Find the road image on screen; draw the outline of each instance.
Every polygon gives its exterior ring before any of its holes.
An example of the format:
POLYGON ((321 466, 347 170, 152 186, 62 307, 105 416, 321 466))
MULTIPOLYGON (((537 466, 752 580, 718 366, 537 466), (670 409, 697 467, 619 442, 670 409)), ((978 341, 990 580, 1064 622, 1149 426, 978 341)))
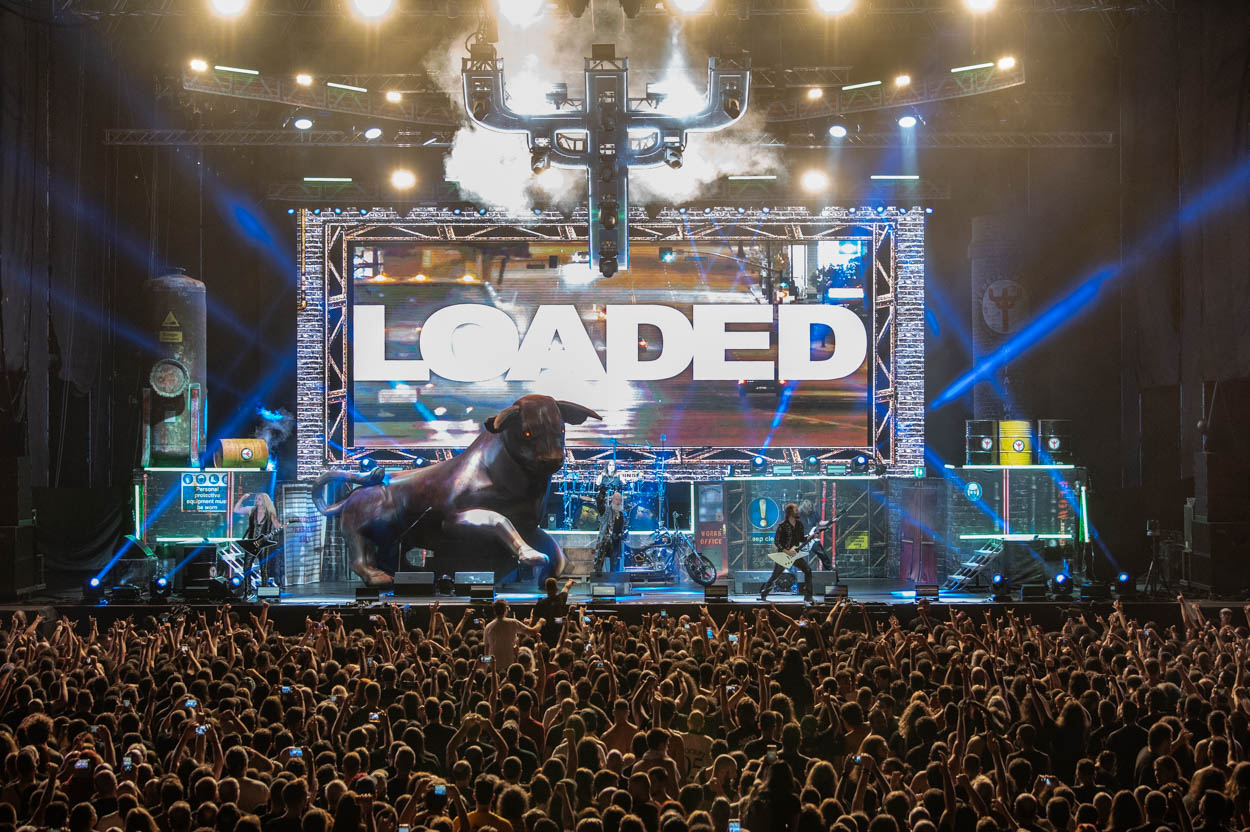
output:
POLYGON ((482 421, 525 394, 538 393, 591 406, 604 420, 568 427, 566 441, 573 446, 665 444, 669 447, 866 447, 871 433, 868 384, 871 300, 864 288, 870 259, 868 240, 855 238, 802 244, 743 242, 631 243, 630 269, 606 280, 590 269, 583 242, 465 245, 362 241, 351 249, 352 358, 350 372, 352 446, 367 448, 465 447, 480 433, 482 421))

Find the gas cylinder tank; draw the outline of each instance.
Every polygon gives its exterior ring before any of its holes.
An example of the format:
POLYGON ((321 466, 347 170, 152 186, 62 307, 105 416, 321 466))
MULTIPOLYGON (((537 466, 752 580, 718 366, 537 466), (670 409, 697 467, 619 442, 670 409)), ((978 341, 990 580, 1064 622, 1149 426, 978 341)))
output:
POLYGON ((206 288, 204 283, 179 271, 148 279, 144 287, 147 312, 147 330, 152 336, 155 352, 147 380, 147 401, 150 430, 146 465, 197 465, 205 445, 206 427, 206 288))

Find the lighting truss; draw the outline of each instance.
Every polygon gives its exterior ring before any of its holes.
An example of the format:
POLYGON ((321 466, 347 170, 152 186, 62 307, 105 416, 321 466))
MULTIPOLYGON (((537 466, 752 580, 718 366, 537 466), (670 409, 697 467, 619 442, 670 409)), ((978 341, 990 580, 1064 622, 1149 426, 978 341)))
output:
POLYGON ((948 72, 932 77, 919 79, 902 88, 887 82, 830 90, 821 98, 811 101, 804 96, 796 99, 773 101, 764 108, 764 120, 770 123, 833 118, 841 114, 921 105, 940 101, 979 95, 1019 86, 1025 83, 1023 62, 1018 61, 1009 69, 1000 69, 995 65, 956 73, 948 72))
MULTIPOLYGON (((237 128, 183 130, 168 128, 118 128, 105 130, 105 144, 119 146, 171 146, 226 147, 235 146, 394 147, 451 147, 455 131, 451 129, 434 129, 398 132, 387 138, 368 140, 359 132, 324 130, 291 131, 237 128)), ((799 149, 821 149, 833 146, 884 148, 908 147, 946 149, 1023 149, 1034 148, 1109 149, 1115 147, 1115 133, 1108 131, 1050 131, 988 132, 968 131, 950 132, 920 131, 908 142, 896 131, 852 133, 832 143, 824 133, 795 133, 782 137, 760 132, 750 140, 762 146, 799 149)))
MULTIPOLYGON (((495 210, 454 214, 449 208, 416 208, 403 215, 382 208, 341 215, 298 211, 301 299, 297 321, 298 477, 310 481, 328 468, 356 468, 364 457, 393 468, 453 457, 454 448, 368 448, 350 445, 347 368, 352 367, 348 312, 350 279, 349 241, 468 243, 570 243, 587 240, 587 214, 568 219, 555 212, 521 215, 495 210)), ((910 477, 915 466, 924 465, 924 211, 914 205, 905 213, 891 206, 879 214, 872 205, 811 211, 800 207, 776 208, 768 214, 741 214, 732 206, 685 213, 666 207, 654 220, 635 207, 630 226, 637 241, 657 242, 690 240, 812 242, 850 237, 870 240, 873 261, 868 287, 873 299, 869 397, 873 443, 863 449, 822 449, 818 454, 840 459, 859 451, 868 453, 893 476, 910 477)), ((723 475, 726 465, 749 463, 755 448, 663 448, 665 465, 714 469, 708 476, 723 475)), ((813 451, 809 448, 771 448, 768 455, 798 463, 813 451)), ((593 460, 603 449, 570 449, 571 462, 593 460)), ((616 449, 644 459, 657 450, 619 445, 616 449)))
POLYGON ((385 98, 386 89, 363 88, 366 92, 340 87, 332 87, 321 81, 303 87, 293 78, 277 78, 260 74, 254 75, 211 68, 200 73, 187 68, 182 75, 182 88, 190 91, 243 99, 272 102, 297 107, 336 112, 362 117, 441 127, 456 127, 462 120, 445 95, 408 95, 399 103, 388 102, 385 98))

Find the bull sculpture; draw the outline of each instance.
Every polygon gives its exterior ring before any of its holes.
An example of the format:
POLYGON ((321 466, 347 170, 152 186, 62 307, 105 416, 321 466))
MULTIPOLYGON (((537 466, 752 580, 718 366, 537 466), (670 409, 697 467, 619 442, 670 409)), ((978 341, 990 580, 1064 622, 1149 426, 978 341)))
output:
POLYGON ((322 515, 339 515, 352 569, 370 586, 391 585, 393 576, 378 566, 378 551, 401 539, 439 554, 468 550, 505 552, 519 564, 538 567, 546 574, 558 575, 565 566, 564 554, 554 539, 539 527, 540 512, 551 478, 563 465, 565 423, 577 425, 601 416, 586 407, 540 395, 526 395, 484 422, 484 431, 460 455, 425 468, 405 471, 386 478, 382 468, 366 473, 331 471, 320 476, 313 487, 314 502, 322 515), (356 486, 344 499, 329 506, 325 503, 324 488, 333 482, 346 482, 356 486))

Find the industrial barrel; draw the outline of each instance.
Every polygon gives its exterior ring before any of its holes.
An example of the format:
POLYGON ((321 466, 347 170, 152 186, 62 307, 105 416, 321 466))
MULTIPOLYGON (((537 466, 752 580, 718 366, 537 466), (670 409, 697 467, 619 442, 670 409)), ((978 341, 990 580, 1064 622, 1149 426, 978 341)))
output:
POLYGON ((1000 420, 998 424, 999 442, 999 460, 1002 465, 1025 465, 1034 464, 1033 451, 1034 443, 1032 422, 1027 420, 1000 420))
POLYGON ((1075 464, 1075 456, 1073 444, 1072 421, 1065 419, 1039 419, 1037 428, 1038 448, 1037 452, 1039 461, 1048 464, 1075 464))
POLYGON ((148 279, 144 287, 147 311, 146 325, 154 343, 154 358, 148 374, 147 424, 151 427, 144 462, 151 465, 197 465, 203 451, 206 432, 205 420, 206 368, 206 289, 203 283, 180 271, 148 279))
POLYGON ((980 420, 966 420, 966 465, 994 465, 999 463, 999 457, 997 434, 997 420, 980 419, 980 420))
POLYGON ((266 440, 259 438, 225 438, 220 441, 214 450, 213 459, 214 467, 223 468, 256 468, 263 469, 268 465, 269 449, 266 440))

